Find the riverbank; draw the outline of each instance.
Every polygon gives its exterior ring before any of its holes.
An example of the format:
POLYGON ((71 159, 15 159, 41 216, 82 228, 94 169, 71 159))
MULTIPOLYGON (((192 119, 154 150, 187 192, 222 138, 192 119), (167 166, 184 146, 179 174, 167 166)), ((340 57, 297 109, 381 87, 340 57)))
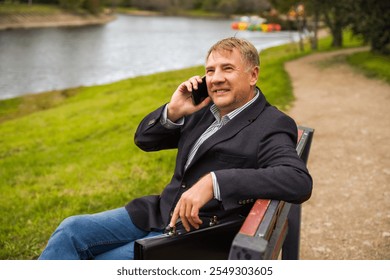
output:
POLYGON ((34 28, 74 26, 97 25, 108 23, 116 18, 115 14, 120 14, 136 16, 179 16, 193 18, 203 18, 207 19, 214 18, 226 18, 225 15, 218 13, 207 12, 199 10, 192 10, 188 11, 184 10, 171 11, 171 13, 166 13, 155 11, 131 9, 118 7, 113 9, 106 8, 100 15, 94 15, 81 11, 76 13, 74 12, 68 12, 53 5, 40 5, 38 4, 30 6, 23 4, 0 4, 0 30, 15 29, 23 29, 34 28))
POLYGON ((47 13, 37 12, 20 12, 9 14, 5 13, 0 15, 0 30, 21 29, 51 27, 70 27, 90 25, 100 25, 105 24, 115 19, 116 17, 109 9, 99 15, 95 15, 83 13, 71 13, 57 9, 47 13))
MULTIPOLYGON (((139 76, 107 84, 90 86, 84 86, 44 92, 33 94, 26 94, 8 99, 0 100, 0 124, 6 121, 20 118, 35 113, 56 108, 62 106, 79 98, 89 100, 93 95, 101 93, 108 93, 114 90, 115 91, 126 93, 122 102, 126 102, 126 97, 134 91, 143 91, 145 95, 157 95, 154 91, 147 92, 144 80, 147 79, 153 88, 159 88, 159 92, 162 86, 161 81, 169 81, 170 84, 175 85, 179 84, 185 79, 203 72, 204 70, 203 66, 194 66, 187 68, 163 72, 145 76, 139 76)), ((267 93, 267 97, 270 102, 282 109, 287 108, 293 99, 292 89, 288 78, 282 69, 284 61, 290 60, 304 55, 295 44, 289 44, 271 48, 262 51, 262 63, 267 66, 262 69, 262 89, 267 93), (274 87, 273 84, 278 84, 278 87, 274 87)), ((167 92, 171 93, 176 88, 172 87, 167 92)))

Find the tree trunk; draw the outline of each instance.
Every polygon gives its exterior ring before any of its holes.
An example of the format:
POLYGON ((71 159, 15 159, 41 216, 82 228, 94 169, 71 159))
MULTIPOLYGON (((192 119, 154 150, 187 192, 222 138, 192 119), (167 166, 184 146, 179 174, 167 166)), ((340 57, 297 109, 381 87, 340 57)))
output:
POLYGON ((334 28, 331 29, 333 39, 332 42, 332 47, 342 47, 343 45, 343 38, 342 29, 339 25, 335 25, 334 28))
POLYGON ((300 51, 304 52, 303 32, 303 19, 301 17, 297 16, 296 18, 296 22, 298 31, 299 39, 299 45, 300 51))
POLYGON ((312 31, 311 42, 311 49, 313 50, 317 50, 318 48, 318 27, 319 17, 319 13, 318 9, 315 9, 314 13, 314 17, 312 27, 311 33, 312 31))
POLYGON ((340 20, 338 18, 337 14, 335 14, 333 23, 328 13, 325 13, 324 16, 326 24, 330 29, 332 37, 332 42, 331 46, 334 47, 342 47, 343 40, 342 27, 340 20))

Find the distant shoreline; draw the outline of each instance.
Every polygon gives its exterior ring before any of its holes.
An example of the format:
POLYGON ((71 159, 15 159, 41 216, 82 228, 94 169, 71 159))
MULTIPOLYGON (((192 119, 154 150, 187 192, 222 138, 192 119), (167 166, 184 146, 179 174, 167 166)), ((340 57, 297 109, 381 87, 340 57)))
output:
POLYGON ((0 30, 28 29, 33 28, 58 27, 72 27, 92 25, 102 25, 112 21, 116 19, 115 14, 108 13, 95 16, 96 15, 80 15, 69 13, 57 13, 50 15, 23 14, 7 15, 2 15, 0 19, 0 30))
MULTIPOLYGON (((51 14, 37 13, 31 13, 25 12, 10 14, 1 14, 0 19, 0 31, 4 30, 19 29, 41 28, 50 27, 67 27, 65 26, 73 27, 91 25, 102 25, 114 20, 115 20, 118 14, 137 16, 171 16, 158 11, 140 10, 110 9, 105 9, 105 11, 99 15, 71 13, 64 11, 57 11, 51 14)), ((207 15, 195 15, 188 13, 180 13, 173 16, 178 16, 202 18, 227 18, 223 16, 213 14, 207 15)))

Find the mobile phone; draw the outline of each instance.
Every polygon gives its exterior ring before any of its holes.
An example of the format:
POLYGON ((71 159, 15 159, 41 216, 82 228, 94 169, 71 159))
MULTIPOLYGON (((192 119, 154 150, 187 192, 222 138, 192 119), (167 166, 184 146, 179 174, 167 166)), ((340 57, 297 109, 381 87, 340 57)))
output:
POLYGON ((208 91, 206 81, 206 76, 203 76, 202 79, 202 83, 198 83, 198 89, 193 89, 192 94, 192 100, 194 105, 198 105, 200 103, 206 98, 208 97, 208 91))

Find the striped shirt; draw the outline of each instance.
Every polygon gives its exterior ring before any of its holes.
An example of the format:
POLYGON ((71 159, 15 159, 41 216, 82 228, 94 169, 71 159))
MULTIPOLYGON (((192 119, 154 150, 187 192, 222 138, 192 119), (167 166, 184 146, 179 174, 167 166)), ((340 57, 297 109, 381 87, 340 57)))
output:
MULTIPOLYGON (((221 118, 219 111, 216 105, 214 103, 210 108, 210 110, 213 115, 215 120, 205 131, 199 138, 195 143, 191 149, 185 166, 185 170, 189 166, 200 146, 210 137, 214 134, 221 128, 248 107, 258 98, 259 94, 259 90, 257 88, 255 97, 245 104, 226 115, 221 118)), ((165 127, 170 128, 175 128, 179 127, 184 124, 184 118, 180 119, 177 124, 172 122, 167 118, 167 105, 164 110, 163 115, 161 122, 165 127)), ((211 172, 213 182, 214 198, 221 200, 219 186, 215 173, 211 172)))

